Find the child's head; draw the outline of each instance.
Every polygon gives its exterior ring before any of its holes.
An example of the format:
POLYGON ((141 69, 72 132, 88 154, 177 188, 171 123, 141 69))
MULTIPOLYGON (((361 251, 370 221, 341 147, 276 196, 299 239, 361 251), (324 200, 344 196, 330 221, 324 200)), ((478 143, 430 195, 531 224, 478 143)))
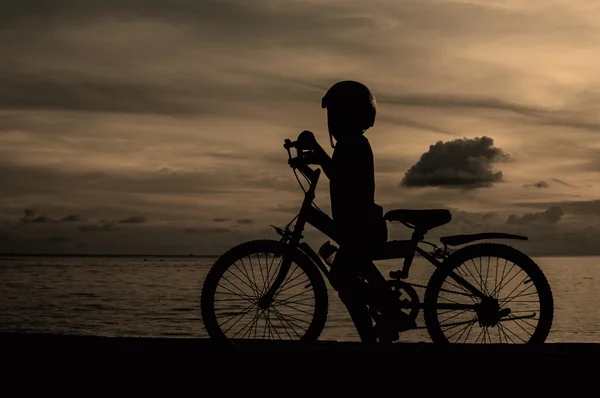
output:
POLYGON ((366 130, 374 125, 376 113, 376 103, 374 95, 371 92, 364 84, 354 81, 342 81, 333 85, 326 93, 322 100, 322 108, 327 109, 327 118, 329 133, 338 141, 343 140, 345 137, 359 135, 363 134, 366 130))

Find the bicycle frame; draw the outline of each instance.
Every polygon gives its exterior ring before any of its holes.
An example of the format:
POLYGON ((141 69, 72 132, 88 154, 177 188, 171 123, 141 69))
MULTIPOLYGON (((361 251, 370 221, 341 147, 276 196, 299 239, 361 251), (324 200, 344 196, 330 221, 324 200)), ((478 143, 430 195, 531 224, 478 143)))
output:
MULTIPOLYGON (((306 192, 298 214, 296 223, 292 231, 275 228, 287 245, 301 249, 329 279, 329 271, 315 252, 305 241, 301 243, 304 226, 308 223, 333 240, 339 242, 336 235, 334 221, 328 216, 318 211, 312 206, 315 196, 315 190, 321 174, 321 169, 313 170, 302 161, 302 150, 295 147, 296 143, 286 139, 284 147, 288 152, 290 166, 299 170, 305 175, 310 182, 310 187, 306 192), (297 148, 297 158, 292 158, 290 148, 297 148)), ((444 264, 437 259, 447 259, 448 253, 446 247, 442 250, 434 244, 423 240, 426 232, 415 228, 410 240, 395 240, 386 242, 382 251, 373 260, 395 259, 404 258, 403 269, 389 274, 398 279, 404 279, 408 277, 415 253, 419 254, 436 267, 440 267, 444 264), (429 253, 419 246, 420 241, 434 247, 434 251, 429 253)), ((280 270, 271 287, 260 300, 260 306, 269 306, 275 294, 284 280, 291 266, 291 258, 284 258, 281 265, 280 270)), ((458 283, 475 295, 483 299, 486 297, 481 291, 465 280, 459 275, 453 272, 450 276, 458 283)), ((452 308, 457 308, 455 303, 452 308)), ((471 308, 472 304, 465 307, 471 308)))

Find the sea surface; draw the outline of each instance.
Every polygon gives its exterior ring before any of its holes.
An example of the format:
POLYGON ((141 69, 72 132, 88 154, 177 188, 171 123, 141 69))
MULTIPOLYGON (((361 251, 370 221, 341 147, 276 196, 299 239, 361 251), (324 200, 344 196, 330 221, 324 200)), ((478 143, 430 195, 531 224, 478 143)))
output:
MULTIPOLYGON (((34 332, 110 336, 179 337, 207 337, 200 313, 200 297, 202 285, 206 275, 216 258, 179 257, 0 257, 0 331, 34 332)), ((545 257, 533 259, 540 265, 552 288, 555 302, 555 318, 548 342, 600 342, 600 257, 545 257)), ((329 290, 330 305, 326 327, 321 336, 323 340, 357 341, 358 336, 346 311, 335 291, 329 290)), ((425 285, 434 268, 421 258, 415 258, 408 281, 425 285)), ((401 340, 410 342, 431 341, 425 329, 404 332, 401 340)), ((395 259, 377 263, 384 275, 401 266, 395 259)), ((425 290, 416 289, 422 299, 425 290)), ((417 320, 423 326, 422 313, 417 320)))

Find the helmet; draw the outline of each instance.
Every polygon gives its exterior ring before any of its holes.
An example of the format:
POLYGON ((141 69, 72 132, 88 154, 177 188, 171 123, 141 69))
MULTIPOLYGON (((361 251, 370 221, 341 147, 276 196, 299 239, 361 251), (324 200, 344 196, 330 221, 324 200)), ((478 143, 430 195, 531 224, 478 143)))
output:
POLYGON ((322 108, 326 108, 338 110, 351 115, 355 118, 357 118, 356 122, 360 124, 362 130, 366 130, 374 125, 376 113, 376 101, 374 96, 370 90, 363 84, 359 82, 347 80, 336 83, 328 90, 322 99, 322 108))

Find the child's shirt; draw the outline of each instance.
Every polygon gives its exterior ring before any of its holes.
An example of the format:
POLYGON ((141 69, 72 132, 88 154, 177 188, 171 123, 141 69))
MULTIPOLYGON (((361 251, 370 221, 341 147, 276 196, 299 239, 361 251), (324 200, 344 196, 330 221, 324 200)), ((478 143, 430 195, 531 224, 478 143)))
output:
POLYGON ((337 141, 332 158, 332 166, 333 176, 330 181, 330 193, 332 212, 332 217, 335 222, 342 241, 347 244, 366 243, 365 239, 378 240, 377 234, 382 221, 382 208, 376 204, 374 199, 375 191, 374 160, 372 150, 368 140, 364 135, 337 141))

